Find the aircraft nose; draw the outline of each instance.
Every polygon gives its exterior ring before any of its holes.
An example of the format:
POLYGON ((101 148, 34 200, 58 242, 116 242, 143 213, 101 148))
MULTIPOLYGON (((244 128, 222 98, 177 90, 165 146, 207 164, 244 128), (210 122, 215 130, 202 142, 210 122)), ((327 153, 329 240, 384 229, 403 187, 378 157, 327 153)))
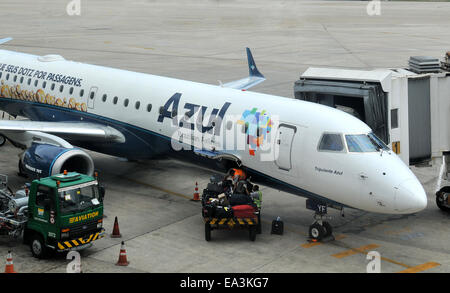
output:
POLYGON ((421 184, 417 179, 413 178, 402 182, 396 189, 395 196, 395 205, 396 209, 400 212, 409 213, 413 213, 418 212, 426 208, 427 204, 427 197, 425 192, 421 184))

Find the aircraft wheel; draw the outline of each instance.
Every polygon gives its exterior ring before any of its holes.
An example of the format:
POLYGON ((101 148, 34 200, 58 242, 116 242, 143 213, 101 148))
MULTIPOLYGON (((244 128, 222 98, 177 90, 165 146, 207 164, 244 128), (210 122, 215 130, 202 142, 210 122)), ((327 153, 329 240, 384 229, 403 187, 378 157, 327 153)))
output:
POLYGON ((6 142, 6 137, 2 135, 0 135, 0 147, 4 145, 6 142))
POLYGON ((317 241, 321 241, 324 236, 325 236, 326 232, 325 228, 323 226, 316 222, 309 227, 309 235, 311 239, 317 241))
POLYGON ((323 222, 322 225, 325 230, 325 234, 324 237, 331 236, 333 231, 332 226, 327 222, 323 222))
POLYGON ((436 203, 439 208, 443 211, 448 212, 450 212, 450 208, 446 206, 445 205, 443 196, 443 192, 439 193, 436 197, 436 203))

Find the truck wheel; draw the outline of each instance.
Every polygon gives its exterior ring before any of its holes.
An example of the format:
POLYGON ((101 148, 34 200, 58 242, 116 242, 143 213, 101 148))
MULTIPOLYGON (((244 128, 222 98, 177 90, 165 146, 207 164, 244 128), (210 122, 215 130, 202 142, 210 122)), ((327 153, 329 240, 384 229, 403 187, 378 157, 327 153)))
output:
POLYGON ((262 232, 262 228, 261 217, 259 213, 258 215, 258 219, 257 230, 257 234, 261 234, 262 232))
POLYGON ((211 228, 209 224, 210 223, 205 223, 205 239, 206 241, 210 241, 211 239, 211 228))
POLYGON ((446 206, 445 205, 444 200, 441 192, 440 194, 436 196, 436 203, 439 208, 443 211, 448 212, 450 212, 450 208, 446 206))
POLYGON ((0 135, 0 147, 4 145, 6 142, 6 137, 2 135, 0 135))
POLYGON ((47 255, 47 249, 46 247, 42 236, 36 233, 34 233, 31 238, 30 247, 31 251, 33 256, 39 259, 42 259, 46 257, 47 255))
POLYGON ((249 226, 249 237, 250 241, 255 241, 257 232, 257 230, 256 226, 252 225, 253 226, 249 226))

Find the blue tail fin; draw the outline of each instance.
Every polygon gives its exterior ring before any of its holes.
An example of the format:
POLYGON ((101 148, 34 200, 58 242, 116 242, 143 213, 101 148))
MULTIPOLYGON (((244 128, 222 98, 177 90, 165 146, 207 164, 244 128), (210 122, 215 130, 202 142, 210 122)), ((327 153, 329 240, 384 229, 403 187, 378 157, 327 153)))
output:
POLYGON ((248 59, 249 73, 250 76, 263 77, 264 77, 259 71, 257 68, 251 52, 249 48, 247 46, 246 50, 248 59))

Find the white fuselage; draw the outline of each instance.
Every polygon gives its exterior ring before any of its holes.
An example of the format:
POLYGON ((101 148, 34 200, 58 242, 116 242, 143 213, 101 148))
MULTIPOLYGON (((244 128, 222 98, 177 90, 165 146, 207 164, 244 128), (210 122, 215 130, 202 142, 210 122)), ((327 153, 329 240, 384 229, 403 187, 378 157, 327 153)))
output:
MULTIPOLYGON (((298 188, 300 195, 309 194, 344 205, 373 212, 398 214, 416 212, 425 208, 427 201, 424 189, 410 170, 396 155, 388 151, 350 152, 344 135, 370 134, 371 129, 360 120, 337 109, 299 100, 169 78, 67 61, 57 57, 41 58, 37 56, 0 50, 0 66, 3 101, 11 98, 10 102, 31 104, 38 111, 44 107, 63 112, 79 112, 80 121, 89 117, 107 118, 111 123, 116 122, 138 129, 143 129, 167 140, 167 144, 182 131, 191 130, 186 125, 194 124, 194 140, 199 148, 230 153, 240 160, 245 167, 254 170, 283 184, 298 188), (319 151, 319 143, 324 133, 340 134, 344 148, 340 151, 319 151), (270 118, 271 124, 261 130, 266 136, 254 132, 250 121, 246 132, 244 116, 253 110, 262 117, 270 118), (216 135, 209 136, 201 131, 198 121, 205 126, 211 126, 211 121, 219 121, 211 128, 216 135), (245 143, 239 140, 230 145, 230 132, 235 137, 245 133, 245 143), (260 137, 259 144, 251 146, 247 139, 253 136, 260 137), (224 120, 209 120, 211 116, 217 118, 225 108, 224 120), (178 93, 178 106, 175 100, 168 101, 178 93), (212 136, 214 143, 206 143, 212 136), (203 119, 198 114, 204 112, 203 119)), ((61 121, 61 118, 43 111, 39 119, 45 121, 61 121)), ((187 135, 191 138, 192 132, 187 135)))

